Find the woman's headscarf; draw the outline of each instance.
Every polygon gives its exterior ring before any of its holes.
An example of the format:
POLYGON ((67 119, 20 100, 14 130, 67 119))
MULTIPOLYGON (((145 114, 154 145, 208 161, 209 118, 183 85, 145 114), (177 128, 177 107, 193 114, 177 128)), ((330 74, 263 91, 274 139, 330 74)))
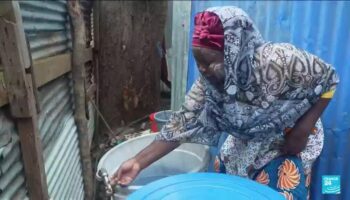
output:
MULTIPOLYGON (((204 97, 199 100, 198 96, 186 102, 182 110, 174 115, 171 121, 162 131, 161 137, 171 140, 178 140, 208 144, 214 144, 217 140, 217 132, 224 131, 242 139, 249 139, 264 134, 280 134, 284 128, 293 126, 296 121, 318 100, 322 93, 329 91, 338 83, 338 79, 333 68, 315 56, 296 48, 292 45, 283 43, 275 44, 264 41, 261 35, 247 14, 239 8, 231 6, 227 7, 216 7, 207 9, 205 13, 198 14, 196 20, 202 19, 207 21, 197 21, 196 24, 205 23, 203 27, 196 27, 193 38, 195 46, 201 46, 218 50, 222 49, 224 53, 224 62, 226 74, 224 88, 226 92, 222 94, 202 78, 201 82, 204 97), (208 18, 214 14, 219 17, 224 33, 224 44, 223 49, 216 23, 215 28, 210 29, 208 18), (211 30, 215 30, 214 34, 211 30)), ((188 97, 201 92, 195 90, 188 97)), ((193 89, 200 87, 197 82, 193 89)))

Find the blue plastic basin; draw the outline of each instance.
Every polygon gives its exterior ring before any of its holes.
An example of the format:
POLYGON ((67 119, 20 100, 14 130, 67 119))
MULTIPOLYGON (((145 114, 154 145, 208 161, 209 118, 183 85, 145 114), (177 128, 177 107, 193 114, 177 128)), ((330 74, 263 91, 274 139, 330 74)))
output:
POLYGON ((191 173, 187 174, 177 175, 169 177, 156 181, 145 186, 128 197, 128 200, 225 200, 229 199, 246 200, 284 200, 284 197, 276 191, 268 187, 251 180, 235 176, 215 173, 191 173))

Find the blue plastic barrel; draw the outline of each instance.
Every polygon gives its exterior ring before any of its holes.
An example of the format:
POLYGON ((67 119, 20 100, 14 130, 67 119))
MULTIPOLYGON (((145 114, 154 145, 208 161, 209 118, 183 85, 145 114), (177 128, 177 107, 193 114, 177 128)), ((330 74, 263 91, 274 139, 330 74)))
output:
POLYGON ((151 183, 145 186, 128 197, 128 200, 225 200, 229 199, 246 200, 284 200, 284 197, 276 191, 268 187, 248 179, 230 175, 214 173, 191 173, 189 174, 185 174, 168 177, 151 183))

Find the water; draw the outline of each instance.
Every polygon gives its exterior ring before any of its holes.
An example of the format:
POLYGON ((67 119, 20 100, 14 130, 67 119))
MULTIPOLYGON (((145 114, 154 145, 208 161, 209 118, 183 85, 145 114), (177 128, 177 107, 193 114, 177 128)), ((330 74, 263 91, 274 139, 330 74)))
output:
POLYGON ((134 185, 147 185, 147 184, 163 178, 167 177, 169 176, 164 176, 165 175, 161 176, 156 176, 144 177, 140 177, 140 178, 135 180, 133 184, 134 185))
POLYGON ((131 193, 150 183, 169 176, 164 175, 162 176, 147 176, 149 177, 140 176, 137 178, 135 180, 132 184, 131 186, 125 187, 119 187, 117 186, 114 191, 118 191, 114 194, 114 199, 117 200, 125 200, 127 196, 131 194, 131 193))

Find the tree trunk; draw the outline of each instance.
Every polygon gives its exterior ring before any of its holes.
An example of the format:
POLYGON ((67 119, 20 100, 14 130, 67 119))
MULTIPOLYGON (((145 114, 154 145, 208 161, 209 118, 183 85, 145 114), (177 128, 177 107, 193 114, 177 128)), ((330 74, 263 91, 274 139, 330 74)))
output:
MULTIPOLYGON (((161 44, 164 35, 164 31, 167 9, 167 1, 102 1, 99 19, 99 72, 100 80, 98 84, 99 90, 100 107, 102 112, 109 124, 113 127, 123 124, 144 116, 159 109, 160 95, 160 74, 161 58, 156 47, 161 44)), ((104 130, 102 121, 100 128, 104 130)))

